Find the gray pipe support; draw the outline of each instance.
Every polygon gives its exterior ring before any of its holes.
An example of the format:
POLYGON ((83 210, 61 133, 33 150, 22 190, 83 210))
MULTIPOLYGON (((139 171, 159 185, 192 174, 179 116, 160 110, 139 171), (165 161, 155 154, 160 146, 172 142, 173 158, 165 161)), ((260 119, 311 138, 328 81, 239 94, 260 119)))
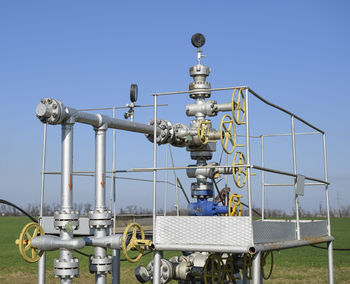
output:
MULTIPOLYGON (((61 101, 55 99, 49 98, 45 98, 47 99, 42 99, 40 104, 36 108, 36 115, 43 123, 54 124, 61 124, 68 120, 68 119, 73 118, 77 122, 91 125, 98 128, 105 124, 110 128, 118 129, 135 132, 147 134, 153 134, 153 126, 146 124, 134 122, 133 121, 123 120, 113 118, 99 114, 96 114, 79 111, 76 109, 64 106, 61 101)), ((157 129, 157 135, 161 135, 161 129, 157 129)))
POLYGON ((32 247, 45 251, 52 251, 57 250, 61 248, 68 249, 81 249, 85 247, 85 242, 83 239, 61 240, 59 237, 50 235, 44 235, 33 238, 33 239, 31 243, 32 247))

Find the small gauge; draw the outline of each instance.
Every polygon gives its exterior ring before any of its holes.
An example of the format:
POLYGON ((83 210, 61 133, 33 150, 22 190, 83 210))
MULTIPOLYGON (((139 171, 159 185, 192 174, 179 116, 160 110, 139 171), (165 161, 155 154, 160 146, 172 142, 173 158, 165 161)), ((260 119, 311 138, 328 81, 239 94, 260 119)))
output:
POLYGON ((193 46, 198 48, 202 47, 205 43, 206 40, 203 34, 199 33, 197 33, 193 35, 191 39, 191 42, 193 46))
POLYGON ((130 101, 132 102, 136 102, 138 97, 138 88, 137 84, 131 84, 130 89, 130 101))

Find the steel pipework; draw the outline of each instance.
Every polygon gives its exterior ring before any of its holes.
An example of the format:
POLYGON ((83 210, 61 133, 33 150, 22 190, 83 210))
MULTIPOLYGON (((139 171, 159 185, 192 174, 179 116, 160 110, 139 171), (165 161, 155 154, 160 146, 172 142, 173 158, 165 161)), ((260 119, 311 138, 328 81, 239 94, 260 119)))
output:
MULTIPOLYGON (((107 124, 107 128, 111 128, 147 134, 153 134, 154 132, 153 126, 146 124, 125 120, 118 119, 103 115, 84 112, 78 110, 70 107, 65 106, 62 102, 56 99, 49 98, 41 99, 41 103, 36 107, 36 115, 43 123, 54 124, 61 124, 73 117, 75 122, 91 125, 97 128, 107 124)), ((161 134, 161 129, 157 127, 157 136, 161 134)))

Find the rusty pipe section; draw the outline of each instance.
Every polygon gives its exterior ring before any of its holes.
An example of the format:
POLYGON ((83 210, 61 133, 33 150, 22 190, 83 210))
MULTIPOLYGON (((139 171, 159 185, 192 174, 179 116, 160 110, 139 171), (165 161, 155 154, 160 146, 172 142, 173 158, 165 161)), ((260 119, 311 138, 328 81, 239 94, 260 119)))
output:
MULTIPOLYGON (((84 112, 70 107, 65 106, 62 102, 56 99, 46 98, 41 100, 40 104, 36 108, 36 115, 43 123, 47 123, 52 125, 59 124, 63 123, 71 118, 73 118, 75 122, 91 125, 98 128, 105 124, 110 128, 116 129, 147 134, 154 134, 154 127, 151 125, 130 121, 112 118, 108 116, 103 115, 84 112)), ((157 135, 161 135, 161 129, 157 127, 157 135)))

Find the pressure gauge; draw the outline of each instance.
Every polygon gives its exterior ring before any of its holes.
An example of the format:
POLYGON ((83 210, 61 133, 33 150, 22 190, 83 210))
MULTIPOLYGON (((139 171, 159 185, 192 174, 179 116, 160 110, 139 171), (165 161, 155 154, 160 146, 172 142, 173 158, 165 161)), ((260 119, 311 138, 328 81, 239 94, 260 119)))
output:
POLYGON ((198 48, 202 47, 205 43, 205 39, 204 35, 200 33, 197 33, 193 35, 191 39, 191 42, 193 46, 198 48))
POLYGON ((136 102, 138 97, 138 88, 137 84, 131 84, 130 89, 130 101, 132 102, 136 102))

